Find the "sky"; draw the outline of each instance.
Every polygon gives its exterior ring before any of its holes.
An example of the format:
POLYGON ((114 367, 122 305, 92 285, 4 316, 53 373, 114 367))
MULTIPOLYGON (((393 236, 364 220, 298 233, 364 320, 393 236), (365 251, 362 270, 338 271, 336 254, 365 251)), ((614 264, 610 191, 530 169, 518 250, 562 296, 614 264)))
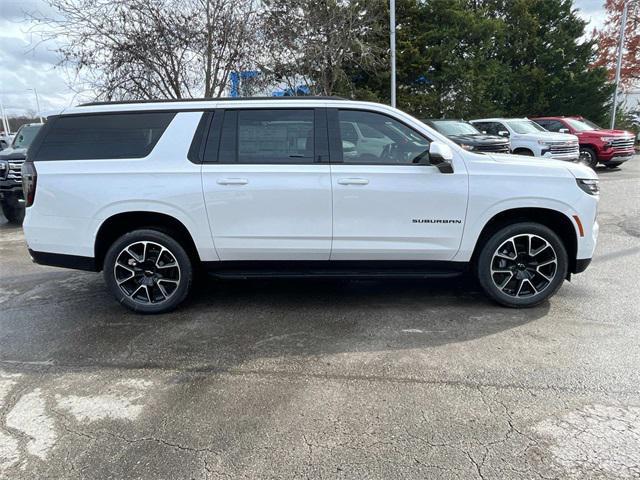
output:
MULTIPOLYGON (((55 42, 42 43, 40 35, 34 31, 35 25, 29 19, 28 12, 53 15, 45 0, 0 0, 0 101, 9 115, 34 114, 38 111, 34 89, 37 91, 42 115, 54 114, 69 106, 91 99, 91 92, 76 92, 67 70, 57 66, 59 58, 55 51, 55 42)), ((582 17, 589 22, 587 32, 603 24, 605 18, 603 0, 575 0, 575 5, 582 17)))

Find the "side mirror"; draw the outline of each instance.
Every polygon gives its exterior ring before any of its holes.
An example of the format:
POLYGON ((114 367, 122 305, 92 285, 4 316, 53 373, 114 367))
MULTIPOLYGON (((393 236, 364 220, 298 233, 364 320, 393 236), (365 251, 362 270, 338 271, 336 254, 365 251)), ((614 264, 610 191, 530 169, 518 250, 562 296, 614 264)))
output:
POLYGON ((430 143, 429 152, 429 164, 436 167, 441 173, 450 174, 454 172, 452 163, 453 157, 453 152, 449 146, 443 143, 436 141, 430 143))
POLYGON ((570 133, 570 130, 566 128, 561 128, 557 131, 560 133, 570 133))
POLYGON ((498 131, 498 135, 504 137, 509 137, 509 132, 504 130, 500 131, 498 131))

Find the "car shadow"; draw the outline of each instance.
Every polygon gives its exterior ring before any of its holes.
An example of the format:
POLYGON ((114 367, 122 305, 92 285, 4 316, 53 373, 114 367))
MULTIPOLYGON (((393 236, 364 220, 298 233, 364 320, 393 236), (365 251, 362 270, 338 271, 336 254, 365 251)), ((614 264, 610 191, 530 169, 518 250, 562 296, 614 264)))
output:
POLYGON ((148 316, 132 313, 120 306, 107 291, 100 275, 47 269, 40 274, 5 277, 4 289, 14 293, 10 299, 0 297, 0 362, 25 362, 77 367, 100 367, 190 369, 230 369, 249 362, 288 357, 308 358, 352 352, 374 352, 413 349, 428 349, 452 343, 462 343, 508 330, 544 317, 549 311, 548 301, 536 308, 517 310, 504 308, 491 303, 479 290, 474 280, 466 276, 454 279, 424 280, 256 280, 236 281, 202 278, 182 308, 168 314, 148 316))

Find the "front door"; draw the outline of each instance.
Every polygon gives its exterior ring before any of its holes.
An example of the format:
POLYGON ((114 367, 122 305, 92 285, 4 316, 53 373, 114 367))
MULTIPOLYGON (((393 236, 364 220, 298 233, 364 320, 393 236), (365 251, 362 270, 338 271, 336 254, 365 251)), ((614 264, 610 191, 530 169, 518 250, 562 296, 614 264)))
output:
POLYGON ((209 133, 202 171, 203 192, 210 226, 220 260, 329 260, 331 244, 332 215, 330 168, 326 162, 326 132, 324 137, 318 133, 326 123, 324 110, 275 108, 271 109, 237 109, 217 110, 209 133))
POLYGON ((464 225, 467 202, 468 184, 466 169, 460 165, 450 174, 441 173, 436 167, 415 163, 425 156, 430 140, 398 120, 381 113, 347 109, 330 112, 330 124, 338 120, 341 129, 330 129, 332 149, 333 229, 332 260, 451 260, 459 249, 464 225), (350 141, 343 141, 341 131, 349 124, 362 125, 360 129, 375 130, 377 136, 385 138, 387 144, 379 154, 358 150, 350 141))

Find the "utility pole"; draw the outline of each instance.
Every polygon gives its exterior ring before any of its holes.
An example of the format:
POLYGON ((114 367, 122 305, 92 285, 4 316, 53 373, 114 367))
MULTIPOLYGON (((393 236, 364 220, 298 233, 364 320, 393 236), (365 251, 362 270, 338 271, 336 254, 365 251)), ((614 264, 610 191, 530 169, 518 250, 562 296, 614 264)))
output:
POLYGON ((615 128, 616 115, 617 111, 617 101, 618 93, 621 71, 621 67, 624 48, 624 42, 628 11, 629 5, 631 0, 627 0, 624 4, 621 20, 620 32, 618 50, 615 79, 615 88, 613 98, 611 121, 611 129, 615 128))
POLYGON ((0 116, 2 117, 2 121, 4 133, 8 135, 10 132, 10 126, 4 110, 4 108, 1 101, 0 102, 0 116))
POLYGON ((43 116, 42 118, 41 112, 38 94, 36 88, 31 88, 27 90, 31 90, 34 92, 36 101, 37 110, 37 114, 40 120, 40 123, 44 123, 43 116))
POLYGON ((395 108, 396 106, 396 31, 395 8, 395 0, 390 0, 390 40, 391 74, 391 90, 390 94, 391 102, 391 106, 395 108))

